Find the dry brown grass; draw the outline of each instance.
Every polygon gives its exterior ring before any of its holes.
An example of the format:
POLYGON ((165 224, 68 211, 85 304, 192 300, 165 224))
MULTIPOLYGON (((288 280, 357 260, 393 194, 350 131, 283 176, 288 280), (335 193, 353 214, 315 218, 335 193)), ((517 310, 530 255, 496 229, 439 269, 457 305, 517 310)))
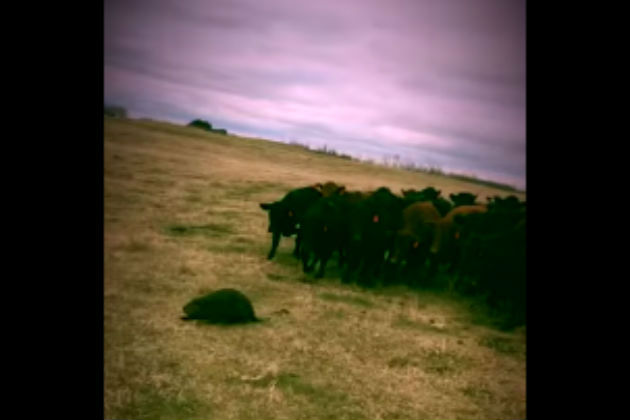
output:
POLYGON ((335 273, 335 262, 326 278, 306 284, 298 262, 290 255, 294 241, 284 239, 273 262, 265 260, 270 241, 267 231, 267 217, 257 203, 278 199, 291 188, 332 179, 352 189, 373 189, 385 184, 394 190, 435 185, 445 194, 466 190, 485 196, 507 194, 490 188, 431 175, 377 167, 308 152, 288 145, 207 133, 197 129, 156 122, 105 119, 105 396, 105 418, 156 419, 313 419, 525 418, 525 332, 503 333, 473 323, 465 305, 441 295, 415 292, 402 288, 368 291, 341 284, 335 273), (200 325, 180 321, 183 305, 198 294, 224 287, 237 287, 250 297, 259 316, 270 319, 264 323, 233 327, 200 325))

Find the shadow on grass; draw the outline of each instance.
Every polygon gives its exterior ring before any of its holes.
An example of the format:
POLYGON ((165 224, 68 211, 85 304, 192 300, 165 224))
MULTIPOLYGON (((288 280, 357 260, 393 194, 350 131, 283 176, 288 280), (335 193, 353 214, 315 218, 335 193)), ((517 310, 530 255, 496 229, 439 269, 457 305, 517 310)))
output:
POLYGON ((222 237, 233 233, 233 229, 230 225, 222 224, 189 225, 183 225, 177 224, 175 225, 170 225, 165 228, 165 233, 171 236, 178 237, 183 237, 187 236, 200 235, 212 237, 222 237))
POLYGON ((499 353, 515 356, 523 355, 524 357, 525 351, 525 343, 515 339, 511 338, 504 337, 491 335, 487 335, 479 339, 479 344, 492 349, 499 353))
POLYGON ((434 325, 425 323, 424 322, 411 320, 403 316, 400 316, 390 324, 394 328, 410 329, 427 332, 440 333, 450 333, 446 328, 440 328, 434 325))
POLYGON ((320 298, 328 301, 339 302, 365 307, 375 307, 374 303, 366 299, 362 298, 358 296, 346 295, 341 295, 327 292, 318 294, 320 298))

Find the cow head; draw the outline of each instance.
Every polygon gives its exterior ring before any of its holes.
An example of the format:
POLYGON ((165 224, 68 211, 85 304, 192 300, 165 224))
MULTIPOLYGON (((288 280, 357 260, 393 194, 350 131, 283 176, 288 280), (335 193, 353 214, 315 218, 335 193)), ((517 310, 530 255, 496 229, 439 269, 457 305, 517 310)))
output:
POLYGON ((336 183, 330 181, 323 184, 321 183, 317 183, 312 186, 321 193, 323 197, 329 197, 341 194, 345 192, 346 190, 345 186, 341 185, 337 185, 336 183))
POLYGON ((261 209, 268 211, 269 221, 268 232, 279 232, 286 237, 296 233, 299 228, 298 219, 294 210, 288 207, 279 201, 269 203, 259 203, 261 209))
POLYGON ((477 199, 477 195, 470 193, 466 192, 462 192, 457 194, 450 194, 449 196, 452 202, 454 203, 455 207, 466 205, 474 205, 477 199))

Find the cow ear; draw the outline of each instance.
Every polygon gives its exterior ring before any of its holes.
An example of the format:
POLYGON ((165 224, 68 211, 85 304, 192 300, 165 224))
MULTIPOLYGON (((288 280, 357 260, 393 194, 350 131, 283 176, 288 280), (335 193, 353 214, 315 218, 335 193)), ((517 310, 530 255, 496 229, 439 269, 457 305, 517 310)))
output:
POLYGON ((321 183, 317 183, 313 185, 313 189, 314 188, 321 192, 323 188, 323 185, 321 183))
POLYGON ((273 204, 274 203, 259 203, 261 209, 266 210, 270 210, 273 204))
POLYGON ((346 187, 344 186, 340 186, 337 191, 338 194, 342 194, 346 192, 346 187))

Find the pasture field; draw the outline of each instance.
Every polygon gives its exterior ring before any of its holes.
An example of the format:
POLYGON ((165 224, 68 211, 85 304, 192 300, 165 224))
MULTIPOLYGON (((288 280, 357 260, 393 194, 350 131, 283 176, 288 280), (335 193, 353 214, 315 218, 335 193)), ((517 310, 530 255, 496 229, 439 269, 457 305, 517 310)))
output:
POLYGON ((283 238, 274 261, 265 259, 271 245, 267 215, 257 203, 278 200, 292 188, 332 180, 351 189, 370 190, 386 185, 396 194, 403 188, 436 187, 445 195, 462 191, 476 192, 484 203, 486 195, 508 195, 512 193, 441 176, 381 167, 337 158, 278 143, 208 133, 195 128, 145 120, 104 118, 104 411, 105 419, 386 419, 513 419, 526 417, 525 327, 506 333, 481 322, 471 303, 442 292, 412 290, 402 286, 367 289, 341 283, 334 258, 322 279, 316 281, 302 273, 300 264, 291 254, 295 240, 283 238), (181 320, 183 306, 195 296, 224 287, 238 288, 250 298, 259 317, 268 318, 267 322, 228 327, 201 325, 181 320))

